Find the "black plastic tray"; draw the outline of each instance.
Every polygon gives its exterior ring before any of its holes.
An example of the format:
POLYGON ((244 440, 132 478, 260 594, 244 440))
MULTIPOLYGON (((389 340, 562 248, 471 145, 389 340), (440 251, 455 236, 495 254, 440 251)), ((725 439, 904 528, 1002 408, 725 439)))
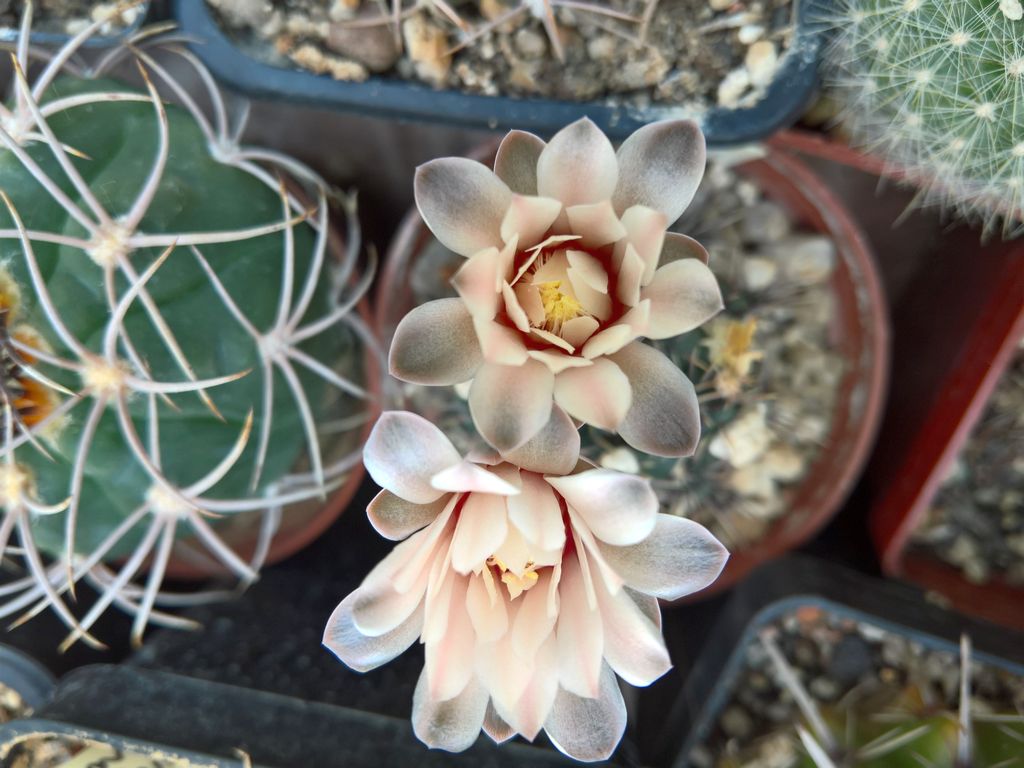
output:
POLYGON ((25 705, 36 711, 48 701, 56 684, 54 678, 41 664, 22 652, 4 645, 0 645, 0 684, 12 689, 18 693, 25 705))
POLYGON ((956 614, 925 601, 924 593, 905 584, 876 579, 803 556, 793 556, 762 567, 736 589, 718 620, 671 711, 656 749, 662 763, 678 768, 689 768, 688 754, 707 739, 732 692, 743 665, 747 646, 756 641, 761 628, 800 607, 812 606, 907 637, 925 647, 959 654, 959 638, 964 632, 971 637, 974 660, 1024 676, 1024 635, 956 614))
MULTIPOLYGON (((621 140, 643 125, 657 120, 692 116, 681 108, 661 105, 640 109, 594 102, 571 102, 532 98, 494 97, 433 88, 404 80, 373 77, 362 83, 336 81, 328 76, 273 66, 248 55, 235 45, 214 20, 205 0, 177 0, 173 9, 182 31, 198 41, 191 47, 218 79, 234 89, 252 97, 295 101, 396 118, 431 121, 492 130, 525 129, 547 136, 586 114, 610 137, 621 140)), ((792 44, 765 96, 751 108, 735 110, 712 108, 699 119, 709 145, 724 146, 760 140, 795 122, 809 102, 816 87, 818 62, 824 37, 812 18, 818 18, 812 8, 830 0, 796 0, 796 27, 792 44)))
MULTIPOLYGON (((54 728, 73 727, 71 732, 138 751, 151 751, 155 746, 166 754, 192 757, 195 765, 237 768, 236 750, 245 750, 255 765, 277 768, 312 766, 319 768, 399 768, 552 768, 576 764, 553 750, 512 743, 496 747, 484 735, 466 752, 455 754, 429 750, 415 739, 409 720, 379 715, 160 672, 124 666, 98 665, 78 669, 61 680, 52 702, 39 712, 33 726, 51 732, 54 728)), ((0 742, 24 732, 24 726, 0 728, 0 742)))

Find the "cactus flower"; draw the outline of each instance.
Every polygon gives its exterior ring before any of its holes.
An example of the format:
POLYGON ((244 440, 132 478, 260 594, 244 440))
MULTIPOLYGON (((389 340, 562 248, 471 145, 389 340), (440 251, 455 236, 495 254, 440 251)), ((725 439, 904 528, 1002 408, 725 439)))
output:
POLYGON ((364 672, 388 662, 419 639, 424 645, 426 662, 414 695, 412 719, 416 735, 429 746, 458 752, 472 745, 482 729, 498 743, 518 733, 531 740, 543 729, 558 749, 579 760, 600 760, 611 754, 623 734, 626 714, 616 675, 634 685, 649 685, 671 667, 660 629, 659 598, 676 599, 706 587, 719 575, 728 553, 704 527, 690 520, 658 513, 658 499, 646 479, 579 462, 578 433, 569 417, 558 415, 516 455, 465 460, 435 426, 411 412, 384 413, 374 429, 363 454, 369 473, 385 489, 369 504, 369 518, 381 535, 401 542, 334 611, 325 630, 324 644, 351 668, 364 672))
POLYGON ((515 450, 535 436, 550 420, 553 407, 584 423, 619 433, 633 448, 663 456, 686 456, 694 451, 700 430, 697 402, 691 382, 660 352, 641 343, 640 338, 667 339, 699 326, 722 309, 722 297, 703 248, 691 238, 666 231, 691 202, 704 172, 705 139, 692 121, 668 121, 645 126, 628 138, 616 152, 605 135, 587 118, 561 129, 548 144, 523 131, 510 132, 499 146, 493 172, 478 162, 461 158, 440 158, 418 168, 414 192, 421 216, 439 241, 467 259, 452 279, 460 298, 431 301, 412 310, 397 327, 390 355, 391 373, 404 381, 431 386, 469 382, 469 407, 478 432, 498 451, 515 450))

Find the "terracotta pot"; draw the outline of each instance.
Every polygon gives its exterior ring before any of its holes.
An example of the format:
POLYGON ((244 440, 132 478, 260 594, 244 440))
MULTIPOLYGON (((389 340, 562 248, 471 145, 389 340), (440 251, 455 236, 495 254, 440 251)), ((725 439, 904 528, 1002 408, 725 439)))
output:
MULTIPOLYGON (((273 537, 263 563, 269 565, 285 559, 312 543, 342 514, 360 486, 365 473, 363 462, 358 462, 350 471, 343 484, 324 501, 314 499, 287 507, 282 516, 277 532, 273 537)), ((207 556, 202 545, 190 548, 190 539, 186 538, 176 544, 166 570, 168 579, 200 580, 231 574, 223 564, 207 556)), ((244 560, 248 561, 256 552, 264 514, 258 511, 237 514, 217 525, 217 532, 229 547, 244 560)), ((360 436, 360 445, 364 444, 381 409, 382 373, 379 360, 368 347, 365 351, 366 388, 371 396, 367 403, 367 420, 360 436)), ((329 254, 339 261, 344 251, 344 242, 337 230, 332 227, 329 239, 329 254)), ((357 304, 358 314, 369 328, 374 324, 366 297, 357 304)))
POLYGON ((913 581, 948 598, 961 611, 1024 630, 1024 590, 999 579, 979 586, 966 581, 960 571, 922 553, 907 550, 909 538, 922 521, 962 447, 985 410, 986 404, 1024 335, 1024 245, 999 244, 987 247, 969 241, 964 248, 951 247, 948 252, 936 254, 928 274, 914 285, 903 315, 895 317, 899 343, 893 380, 893 417, 887 420, 880 442, 880 451, 871 468, 870 479, 875 491, 870 517, 871 530, 885 573, 913 581), (914 322, 928 317, 928 323, 914 322))
MULTIPOLYGON (((837 244, 838 264, 832 279, 837 302, 833 336, 837 349, 847 363, 847 371, 841 382, 833 429, 823 450, 792 497, 791 508, 756 545, 734 552, 717 583, 694 598, 698 599, 728 588, 759 564, 782 555, 807 541, 830 520, 847 496, 866 461, 881 417, 888 367, 888 320, 883 295, 867 242, 847 211, 839 204, 825 185, 799 161, 781 152, 770 152, 765 159, 743 165, 740 172, 763 188, 766 198, 785 206, 799 226, 828 235, 837 244)), ((388 251, 385 271, 377 296, 376 318, 378 334, 384 343, 389 342, 399 321, 415 302, 407 277, 413 264, 432 236, 414 208, 404 219, 388 251)), ((488 145, 471 154, 478 159, 494 158, 495 145, 488 145)))

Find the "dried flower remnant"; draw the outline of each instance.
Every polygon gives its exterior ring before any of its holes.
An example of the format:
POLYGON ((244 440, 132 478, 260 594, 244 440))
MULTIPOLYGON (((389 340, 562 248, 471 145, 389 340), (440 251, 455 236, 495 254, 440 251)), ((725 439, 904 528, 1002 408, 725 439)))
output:
POLYGON ((531 740, 543 729, 559 749, 580 761, 606 759, 616 747, 624 730, 626 712, 615 674, 634 685, 648 685, 667 671, 671 665, 661 636, 658 598, 675 599, 707 587, 720 573, 728 553, 700 524, 657 513, 658 501, 647 480, 578 461, 578 434, 571 420, 557 412, 539 437, 515 453, 475 461, 462 458, 444 435, 421 416, 393 411, 380 418, 365 449, 365 462, 372 477, 385 488, 367 509, 372 523, 384 537, 402 541, 337 608, 327 624, 323 643, 348 665, 362 672, 390 661, 419 639, 426 649, 426 664, 414 694, 412 722, 419 738, 432 747, 458 752, 472 745, 482 729, 499 744, 518 733, 531 740))
POLYGON ((478 162, 460 158, 437 159, 418 169, 415 200, 426 223, 444 245, 467 259, 451 280, 461 299, 434 300, 414 309, 398 325, 390 352, 391 373, 410 384, 451 385, 469 381, 469 407, 478 432, 495 448, 509 452, 528 442, 558 413, 619 434, 636 449, 666 457, 692 454, 699 436, 697 401, 691 382, 659 352, 638 339, 667 339, 698 327, 721 309, 723 301, 703 248, 689 237, 665 230, 688 206, 704 173, 705 147, 699 129, 689 121, 658 122, 636 131, 617 151, 592 122, 585 118, 559 131, 549 144, 530 134, 513 130, 499 147, 493 172, 478 162))

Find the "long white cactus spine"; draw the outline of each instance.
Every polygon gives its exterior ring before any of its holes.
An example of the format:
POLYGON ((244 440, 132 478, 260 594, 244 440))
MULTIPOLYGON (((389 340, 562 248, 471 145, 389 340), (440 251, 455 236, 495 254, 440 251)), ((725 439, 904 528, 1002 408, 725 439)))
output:
MULTIPOLYGON (((26 230, 10 199, 2 195, 16 227, 0 231, 0 237, 19 240, 35 296, 52 330, 73 355, 67 359, 8 335, 6 349, 21 372, 67 396, 46 418, 28 428, 19 423, 9 398, 4 394, 4 441, 2 449, 0 555, 19 553, 29 574, 0 588, 0 618, 19 615, 17 623, 51 607, 70 630, 62 649, 79 640, 102 647, 89 630, 111 604, 134 615, 132 640, 139 643, 149 622, 186 627, 190 623, 158 609, 223 597, 224 591, 179 595, 160 591, 179 525, 188 525, 195 540, 246 585, 255 579, 286 505, 321 497, 340 484, 359 460, 358 448, 325 467, 320 448, 321 436, 295 368, 304 367, 345 393, 366 399, 367 391, 298 349, 301 342, 342 325, 349 327, 376 358, 381 356, 371 333, 354 310, 372 280, 372 268, 355 278, 360 247, 353 200, 345 201, 349 245, 341 265, 328 264, 327 186, 318 175, 297 161, 273 151, 247 147, 239 142, 245 123, 230 127, 228 110, 210 75, 176 37, 144 31, 101 58, 91 69, 72 62, 84 42, 106 22, 99 19, 53 54, 37 54, 47 64, 32 86, 26 74, 37 53, 28 45, 31 8, 29 3, 14 58, 14 109, 0 108, 0 141, 81 228, 82 236, 26 230), (193 252, 232 314, 258 345, 264 394, 252 486, 259 484, 272 426, 274 369, 282 373, 300 413, 312 472, 282 477, 265 495, 226 500, 203 497, 236 464, 251 437, 252 413, 229 454, 211 471, 184 488, 171 483, 161 471, 157 399, 192 392, 217 413, 205 390, 235 380, 249 371, 203 380, 198 378, 145 285, 175 248, 193 252), (154 78, 196 119, 216 160, 243 170, 282 194, 282 219, 260 226, 237 230, 151 234, 139 229, 158 187, 169 153, 168 120, 154 78), (55 115, 93 104, 127 100, 152 103, 158 126, 157 149, 149 175, 127 212, 107 212, 69 158, 77 153, 57 140, 47 121, 55 115), (84 471, 99 419, 113 408, 123 440, 152 481, 143 503, 87 554, 75 554, 78 503, 84 471), (275 323, 265 331, 254 327, 209 267, 200 249, 210 244, 238 241, 284 231, 284 277, 275 323), (109 315, 100 352, 92 352, 66 328, 40 274, 32 247, 37 241, 74 247, 103 267, 109 315), (34 498, 30 477, 15 463, 14 451, 27 443, 46 453, 42 433, 84 402, 88 404, 66 499, 52 506, 34 498), (41 103, 49 85, 63 70, 99 77, 126 56, 134 56, 147 93, 95 92, 41 103), (184 378, 180 381, 154 381, 126 332, 123 317, 134 302, 140 303, 184 378), (239 511, 263 512, 264 521, 252 560, 245 562, 221 539, 206 518, 239 511), (31 535, 33 515, 65 513, 65 562, 45 566, 31 535), (213 122, 153 54, 158 49, 178 56, 198 71, 213 106, 213 122), (305 221, 317 232, 313 263, 293 302, 295 249, 292 228, 305 221), (46 145, 85 207, 75 204, 23 149, 29 142, 46 145), (305 318, 318 282, 331 274, 337 290, 332 310, 320 318, 305 318), (98 588, 99 599, 80 621, 64 601, 81 579, 98 588), (145 527, 140 543, 117 569, 104 565, 103 558, 137 526, 145 527), (279 181, 278 173, 289 174, 316 188, 316 208, 309 210, 279 181), (30 360, 74 372, 81 383, 74 393, 49 380, 30 360), (148 399, 147 437, 141 437, 126 404, 136 396, 148 399), (130 261, 135 249, 162 247, 165 253, 140 275, 130 261), (114 276, 120 271, 130 287, 118 296, 114 276), (133 581, 148 563, 149 573, 142 585, 133 581), (22 547, 16 551, 7 543, 15 531, 22 547)), ((361 419, 352 419, 342 429, 361 430, 361 419)))

